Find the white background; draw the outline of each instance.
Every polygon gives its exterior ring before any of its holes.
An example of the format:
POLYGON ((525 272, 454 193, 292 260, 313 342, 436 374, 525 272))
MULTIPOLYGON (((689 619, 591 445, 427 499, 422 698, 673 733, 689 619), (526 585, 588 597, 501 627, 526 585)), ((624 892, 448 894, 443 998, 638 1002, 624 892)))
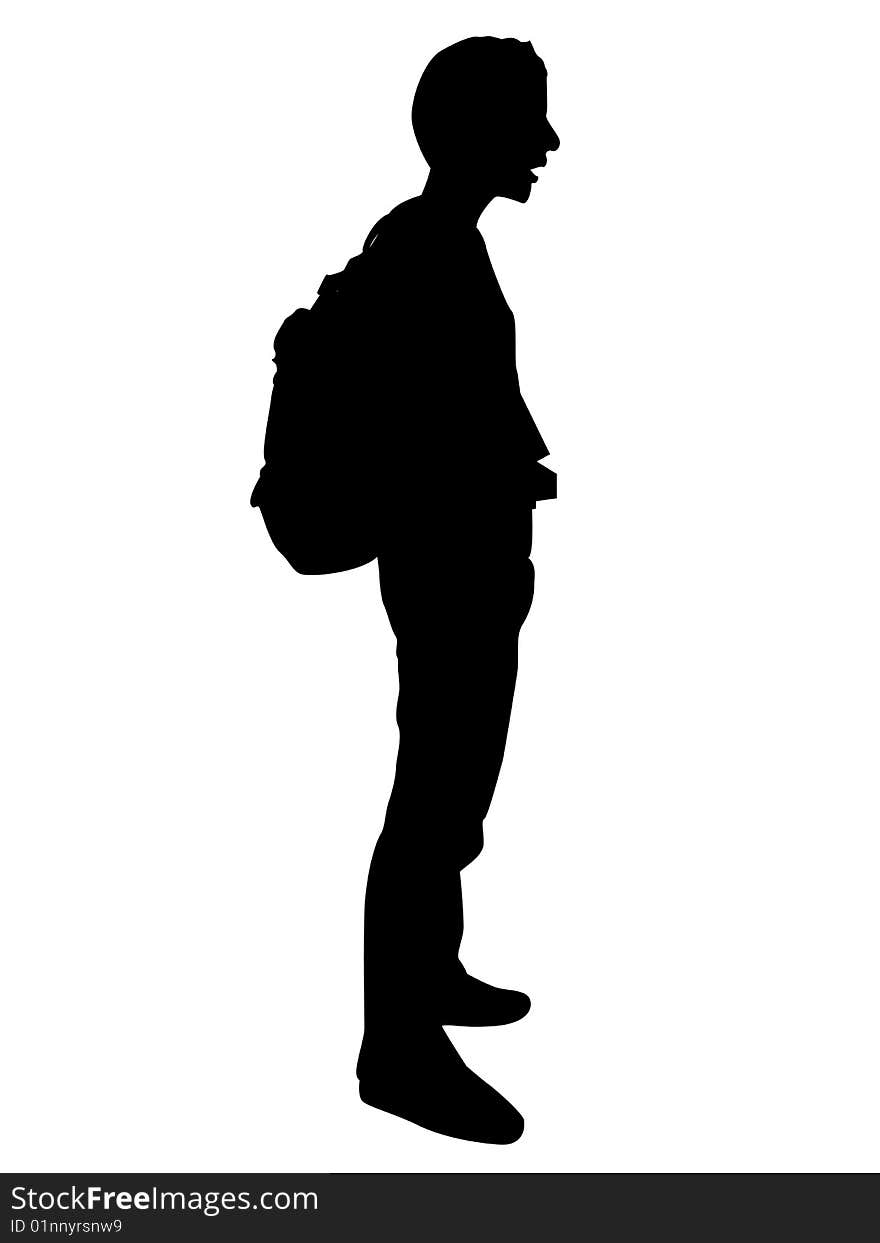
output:
POLYGON ((11 4, 5 11, 0 79, 5 133, 2 504, 4 613, 4 1168, 11 1170, 870 1170, 878 1165, 878 535, 879 43, 876 5, 841 2, 367 3, 176 3, 11 4), (259 467, 276 326, 358 248, 376 217, 421 188, 425 170, 409 128, 409 102, 422 67, 439 47, 476 32, 529 37, 549 68, 550 116, 563 141, 527 205, 494 203, 481 225, 519 328, 521 384, 560 470, 560 500, 537 513, 537 597, 527 627, 508 755, 479 861, 466 872, 466 964, 481 977, 531 991, 533 1013, 511 1029, 453 1032, 463 1056, 523 1110, 527 1134, 509 1150, 454 1142, 363 1107, 356 1094, 363 883, 393 772, 395 657, 373 567, 323 580, 298 579, 275 552, 247 499, 259 467))

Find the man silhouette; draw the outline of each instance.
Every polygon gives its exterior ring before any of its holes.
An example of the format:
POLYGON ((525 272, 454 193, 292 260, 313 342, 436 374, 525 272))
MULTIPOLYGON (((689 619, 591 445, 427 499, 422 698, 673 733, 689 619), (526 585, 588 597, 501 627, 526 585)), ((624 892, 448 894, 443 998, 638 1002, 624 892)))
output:
POLYGON ((367 241, 372 382, 383 412, 376 484, 382 515, 379 568, 382 597, 397 641, 400 688, 397 712, 400 740, 394 785, 369 872, 365 908, 365 1029, 358 1065, 361 1098, 367 1103, 443 1134, 484 1142, 511 1143, 522 1134, 523 1119, 510 1103, 466 1067, 443 1030, 443 1024, 489 1025, 521 1019, 531 1004, 525 994, 492 987, 468 975, 458 958, 463 929, 460 872, 483 848, 483 825, 501 767, 516 676, 518 634, 532 600, 531 525, 535 501, 555 495, 555 476, 538 462, 548 452, 520 394, 516 369, 514 324, 476 224, 493 197, 527 202, 539 167, 560 143, 546 116, 546 70, 530 45, 511 39, 471 38, 438 53, 417 85, 412 114, 414 133, 431 170, 422 195, 400 205, 376 225, 367 241))

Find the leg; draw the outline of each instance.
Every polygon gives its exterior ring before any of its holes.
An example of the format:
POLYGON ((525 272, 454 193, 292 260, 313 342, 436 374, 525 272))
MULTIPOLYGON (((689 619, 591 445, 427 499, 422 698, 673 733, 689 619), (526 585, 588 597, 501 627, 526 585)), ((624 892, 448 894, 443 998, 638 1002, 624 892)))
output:
MULTIPOLYGON (((531 603, 533 580, 530 552, 531 513, 457 515, 452 528, 445 518, 397 537, 397 547, 380 556, 381 593, 398 642, 400 744, 394 786, 368 878, 365 917, 365 1033, 358 1065, 361 1098, 368 1104, 445 1134, 484 1142, 511 1143, 521 1135, 524 1122, 513 1106, 465 1066, 443 1030, 440 1002, 445 988, 463 994, 458 953, 462 932, 460 872, 482 849, 482 823, 490 804, 503 756, 517 668, 517 635, 531 603)), ((464 1007, 473 1014, 473 987, 464 1007)))
POLYGON ((516 677, 518 632, 531 601, 532 565, 525 557, 488 568, 484 563, 446 566, 430 574, 387 559, 380 568, 383 596, 398 640, 400 745, 396 774, 384 827, 373 857, 367 891, 365 927, 365 1025, 371 1037, 391 1025, 432 1022, 439 997, 459 969, 458 952, 462 934, 460 872, 482 849, 482 823, 491 803, 503 756, 516 677))

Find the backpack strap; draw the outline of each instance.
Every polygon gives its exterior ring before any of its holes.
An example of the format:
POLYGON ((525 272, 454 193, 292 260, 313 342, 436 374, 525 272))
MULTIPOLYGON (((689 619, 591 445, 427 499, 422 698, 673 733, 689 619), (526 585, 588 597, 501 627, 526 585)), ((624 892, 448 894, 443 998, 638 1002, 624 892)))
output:
POLYGON ((421 202, 421 197, 417 196, 399 204, 384 216, 373 226, 364 243, 363 252, 366 253, 380 237, 386 236, 405 222, 421 202))

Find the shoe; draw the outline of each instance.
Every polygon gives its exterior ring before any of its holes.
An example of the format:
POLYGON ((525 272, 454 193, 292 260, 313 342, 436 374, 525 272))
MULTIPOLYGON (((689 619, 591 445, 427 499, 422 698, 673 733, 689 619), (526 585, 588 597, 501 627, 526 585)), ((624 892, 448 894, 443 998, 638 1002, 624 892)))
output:
POLYGON ((483 982, 461 971, 450 989, 439 998, 437 1013, 441 1025, 488 1026, 509 1024, 523 1018, 530 1010, 531 1002, 526 994, 518 991, 502 989, 483 982))
POLYGON ((520 1138, 524 1129, 523 1118, 510 1102, 467 1067, 442 1029, 431 1033, 430 1039, 384 1057, 381 1063, 363 1060, 360 1069, 360 1098, 364 1103, 431 1131, 459 1139, 490 1144, 511 1144, 520 1138))

